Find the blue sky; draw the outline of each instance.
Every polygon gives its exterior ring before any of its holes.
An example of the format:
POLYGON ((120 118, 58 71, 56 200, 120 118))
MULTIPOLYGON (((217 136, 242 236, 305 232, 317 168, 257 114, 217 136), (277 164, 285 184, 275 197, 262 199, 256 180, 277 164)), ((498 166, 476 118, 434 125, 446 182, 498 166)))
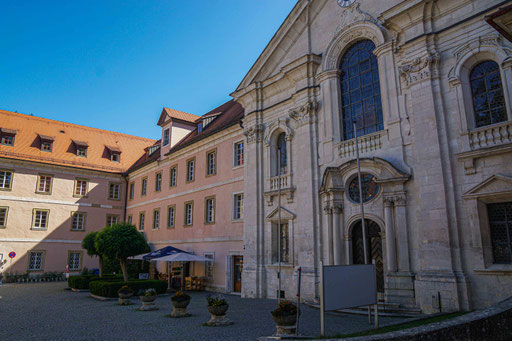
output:
POLYGON ((8 0, 0 3, 0 33, 2 44, 0 55, 0 109, 13 111, 146 137, 159 138, 160 132, 156 122, 163 106, 201 115, 230 99, 229 94, 235 89, 258 57, 295 4, 297 0, 150 0, 106 1, 8 0))

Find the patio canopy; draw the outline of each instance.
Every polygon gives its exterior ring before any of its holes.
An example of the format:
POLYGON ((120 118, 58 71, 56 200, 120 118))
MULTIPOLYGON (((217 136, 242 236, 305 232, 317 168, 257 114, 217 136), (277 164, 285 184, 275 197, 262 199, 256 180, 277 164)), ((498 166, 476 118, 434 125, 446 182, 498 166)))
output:
POLYGON ((145 254, 143 254, 131 257, 129 259, 141 260, 145 260, 148 261, 156 258, 160 258, 165 256, 169 256, 177 254, 189 254, 189 253, 180 249, 170 246, 168 246, 161 249, 145 254))

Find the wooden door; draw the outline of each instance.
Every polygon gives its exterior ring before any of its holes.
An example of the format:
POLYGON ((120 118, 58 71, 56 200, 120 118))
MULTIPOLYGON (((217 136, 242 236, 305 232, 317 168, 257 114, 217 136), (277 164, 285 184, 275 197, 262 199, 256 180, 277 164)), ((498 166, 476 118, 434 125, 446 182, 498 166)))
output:
MULTIPOLYGON (((377 289, 378 292, 384 292, 384 267, 382 247, 382 240, 380 234, 380 229, 378 225, 371 220, 365 219, 367 231, 367 247, 369 262, 376 265, 377 289)), ((362 234, 362 225, 360 220, 352 229, 352 246, 353 264, 364 264, 364 250, 362 234)))
POLYGON ((233 285, 233 291, 236 292, 241 292, 242 275, 243 267, 243 257, 241 256, 234 256, 233 259, 234 266, 233 279, 234 280, 233 285))

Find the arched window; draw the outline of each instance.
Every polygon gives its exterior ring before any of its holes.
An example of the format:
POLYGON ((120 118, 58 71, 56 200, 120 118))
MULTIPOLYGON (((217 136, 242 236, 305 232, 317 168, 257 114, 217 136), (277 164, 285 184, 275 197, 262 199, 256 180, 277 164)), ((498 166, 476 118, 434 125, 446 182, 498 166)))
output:
POLYGON ((275 160, 277 160, 276 164, 275 175, 281 174, 282 175, 287 174, 287 152, 286 137, 285 133, 280 133, 277 139, 276 148, 276 156, 275 160))
POLYGON ((375 48, 374 42, 368 40, 363 40, 356 43, 349 48, 343 57, 341 63, 341 74, 342 114, 343 136, 346 141, 354 137, 353 123, 356 123, 358 136, 375 132, 383 129, 383 119, 378 68, 376 56, 372 52, 375 48))
POLYGON ((506 121, 507 117, 506 109, 499 66, 496 62, 488 60, 480 63, 475 66, 471 72, 470 77, 471 86, 474 110, 475 114, 475 126, 480 127, 504 121, 506 121))

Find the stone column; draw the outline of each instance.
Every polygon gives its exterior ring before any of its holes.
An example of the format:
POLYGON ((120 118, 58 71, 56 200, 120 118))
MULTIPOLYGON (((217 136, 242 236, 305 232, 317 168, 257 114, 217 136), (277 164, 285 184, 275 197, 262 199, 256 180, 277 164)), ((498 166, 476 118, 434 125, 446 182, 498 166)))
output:
POLYGON ((397 272, 396 259, 396 253, 395 234, 392 213, 392 205, 393 203, 392 198, 384 197, 384 208, 385 224, 386 246, 386 254, 387 268, 388 272, 397 272))
POLYGON ((406 213, 406 201, 405 196, 399 196, 394 199, 395 209, 395 215, 397 230, 398 254, 398 267, 399 271, 405 272, 409 272, 410 270, 409 248, 408 241, 407 220, 406 213))
POLYGON ((334 265, 342 265, 342 251, 343 253, 342 244, 342 240, 343 230, 341 222, 343 221, 342 216, 342 205, 336 205, 333 209, 333 255, 334 265))
POLYGON ((323 255, 324 255, 323 259, 324 265, 333 265, 332 248, 332 208, 327 203, 324 208, 323 241, 323 255))

